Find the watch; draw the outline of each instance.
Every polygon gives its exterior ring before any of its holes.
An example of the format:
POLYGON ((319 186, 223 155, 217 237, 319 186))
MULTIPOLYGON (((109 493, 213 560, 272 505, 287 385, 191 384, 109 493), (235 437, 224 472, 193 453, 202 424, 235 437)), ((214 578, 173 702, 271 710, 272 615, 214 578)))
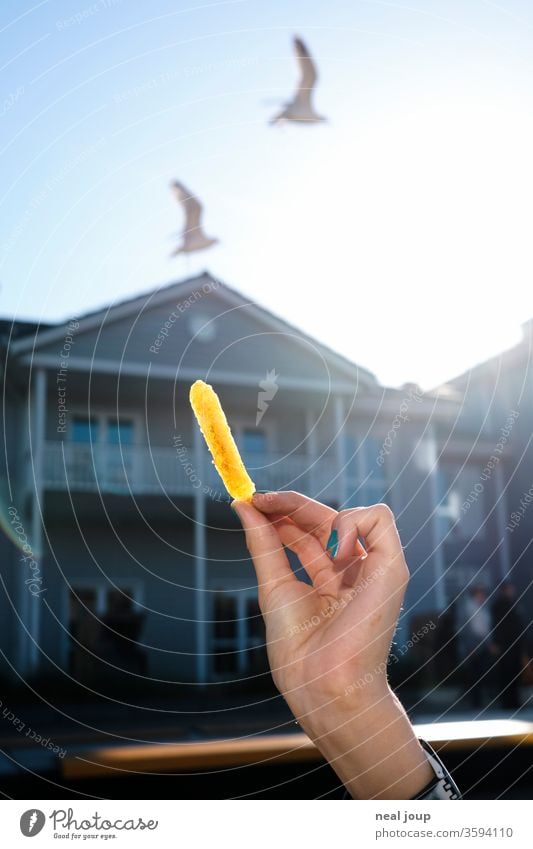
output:
POLYGON ((418 739, 436 776, 416 795, 411 798, 414 800, 458 800, 463 798, 457 786, 437 754, 429 744, 423 739, 418 739))

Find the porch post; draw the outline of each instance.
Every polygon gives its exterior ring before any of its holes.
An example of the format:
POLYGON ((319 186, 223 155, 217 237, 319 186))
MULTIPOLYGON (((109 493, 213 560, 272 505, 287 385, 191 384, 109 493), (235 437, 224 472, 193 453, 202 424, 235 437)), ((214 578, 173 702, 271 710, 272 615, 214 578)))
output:
POLYGON ((313 498, 318 497, 317 472, 317 458, 318 452, 316 426, 315 418, 311 409, 307 408, 305 412, 306 443, 307 449, 309 495, 313 498))
POLYGON ((511 569, 511 559, 509 535, 506 529, 507 521, 507 495, 501 466, 499 462, 495 469, 496 495, 496 516, 498 532, 501 543, 499 557, 499 579, 502 580, 509 576, 511 569))
POLYGON ((31 447, 30 460, 33 466, 33 494, 31 524, 31 543, 34 560, 36 564, 26 578, 37 577, 41 579, 35 586, 35 595, 30 589, 30 585, 24 585, 28 614, 27 620, 29 636, 26 636, 27 652, 27 670, 31 673, 37 668, 39 661, 40 627, 42 596, 39 590, 45 591, 46 587, 43 566, 44 557, 43 546, 43 477, 46 410, 46 371, 39 367, 33 372, 32 389, 30 396, 31 447))
POLYGON ((343 432, 345 425, 345 415, 344 400, 341 395, 336 395, 334 399, 335 440, 337 467, 337 490, 339 498, 339 509, 344 509, 346 502, 346 457, 344 436, 343 432))
POLYGON ((201 432, 192 413, 194 464, 198 478, 202 484, 194 489, 194 543, 195 601, 196 659, 196 679, 198 684, 206 684, 208 676, 207 604, 206 589, 206 517, 205 496, 203 492, 203 445, 201 432))
POLYGON ((439 612, 444 610, 446 606, 446 596, 444 584, 445 567, 444 554, 440 529, 440 517, 439 506, 440 498, 438 478, 438 455, 436 438, 433 428, 431 428, 426 442, 428 454, 428 470, 431 498, 431 523, 433 554, 434 584, 434 594, 436 606, 439 612))

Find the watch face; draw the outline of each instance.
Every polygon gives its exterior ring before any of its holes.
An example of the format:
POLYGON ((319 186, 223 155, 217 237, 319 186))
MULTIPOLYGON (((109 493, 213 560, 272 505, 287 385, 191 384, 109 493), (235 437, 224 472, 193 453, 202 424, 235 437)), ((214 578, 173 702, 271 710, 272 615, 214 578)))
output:
POLYGON ((189 318, 189 329, 195 341, 207 342, 211 341, 215 338, 216 332, 215 322, 214 318, 206 314, 198 312, 193 312, 189 318))

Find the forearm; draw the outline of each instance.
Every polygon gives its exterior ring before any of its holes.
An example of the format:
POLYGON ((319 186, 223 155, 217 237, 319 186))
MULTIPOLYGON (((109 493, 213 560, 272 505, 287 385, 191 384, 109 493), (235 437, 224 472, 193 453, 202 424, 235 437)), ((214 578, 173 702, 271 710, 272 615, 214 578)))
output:
POLYGON ((435 776, 402 705, 389 689, 372 700, 366 699, 364 704, 350 705, 348 699, 342 699, 302 719, 301 723, 354 799, 409 799, 422 790, 435 776))

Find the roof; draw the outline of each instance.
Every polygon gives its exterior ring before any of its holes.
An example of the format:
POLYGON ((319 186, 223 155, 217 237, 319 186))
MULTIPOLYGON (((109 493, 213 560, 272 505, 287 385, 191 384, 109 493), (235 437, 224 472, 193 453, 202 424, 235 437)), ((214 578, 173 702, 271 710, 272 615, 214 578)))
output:
MULTIPOLYGON (((358 366, 350 360, 307 334, 299 328, 276 315, 266 308, 248 299, 241 293, 220 280, 205 270, 199 275, 179 281, 175 281, 165 286, 146 291, 115 303, 81 315, 77 319, 80 325, 78 332, 81 332, 99 324, 104 317, 107 322, 120 319, 135 312, 148 301, 150 306, 154 306, 181 298, 196 287, 209 282, 217 284, 216 292, 231 302, 246 305, 255 318, 268 326, 290 332, 304 341, 310 341, 343 371, 353 377, 354 368, 357 368, 358 379, 377 386, 378 382, 375 376, 369 371, 358 366)), ((28 333, 19 335, 11 347, 13 355, 29 351, 63 336, 67 325, 73 318, 52 325, 32 324, 28 333), (36 340, 34 330, 39 332, 36 340)))
POLYGON ((533 319, 522 324, 523 336, 515 345, 476 364, 464 372, 449 380, 437 387, 435 391, 448 388, 446 387, 462 388, 478 376, 501 372, 502 365, 511 365, 523 357, 530 359, 533 351, 533 319))
POLYGON ((11 341, 17 340, 27 336, 34 338, 36 334, 55 326, 49 323, 40 323, 29 321, 19 321, 7 318, 0 318, 0 344, 6 344, 11 341))

